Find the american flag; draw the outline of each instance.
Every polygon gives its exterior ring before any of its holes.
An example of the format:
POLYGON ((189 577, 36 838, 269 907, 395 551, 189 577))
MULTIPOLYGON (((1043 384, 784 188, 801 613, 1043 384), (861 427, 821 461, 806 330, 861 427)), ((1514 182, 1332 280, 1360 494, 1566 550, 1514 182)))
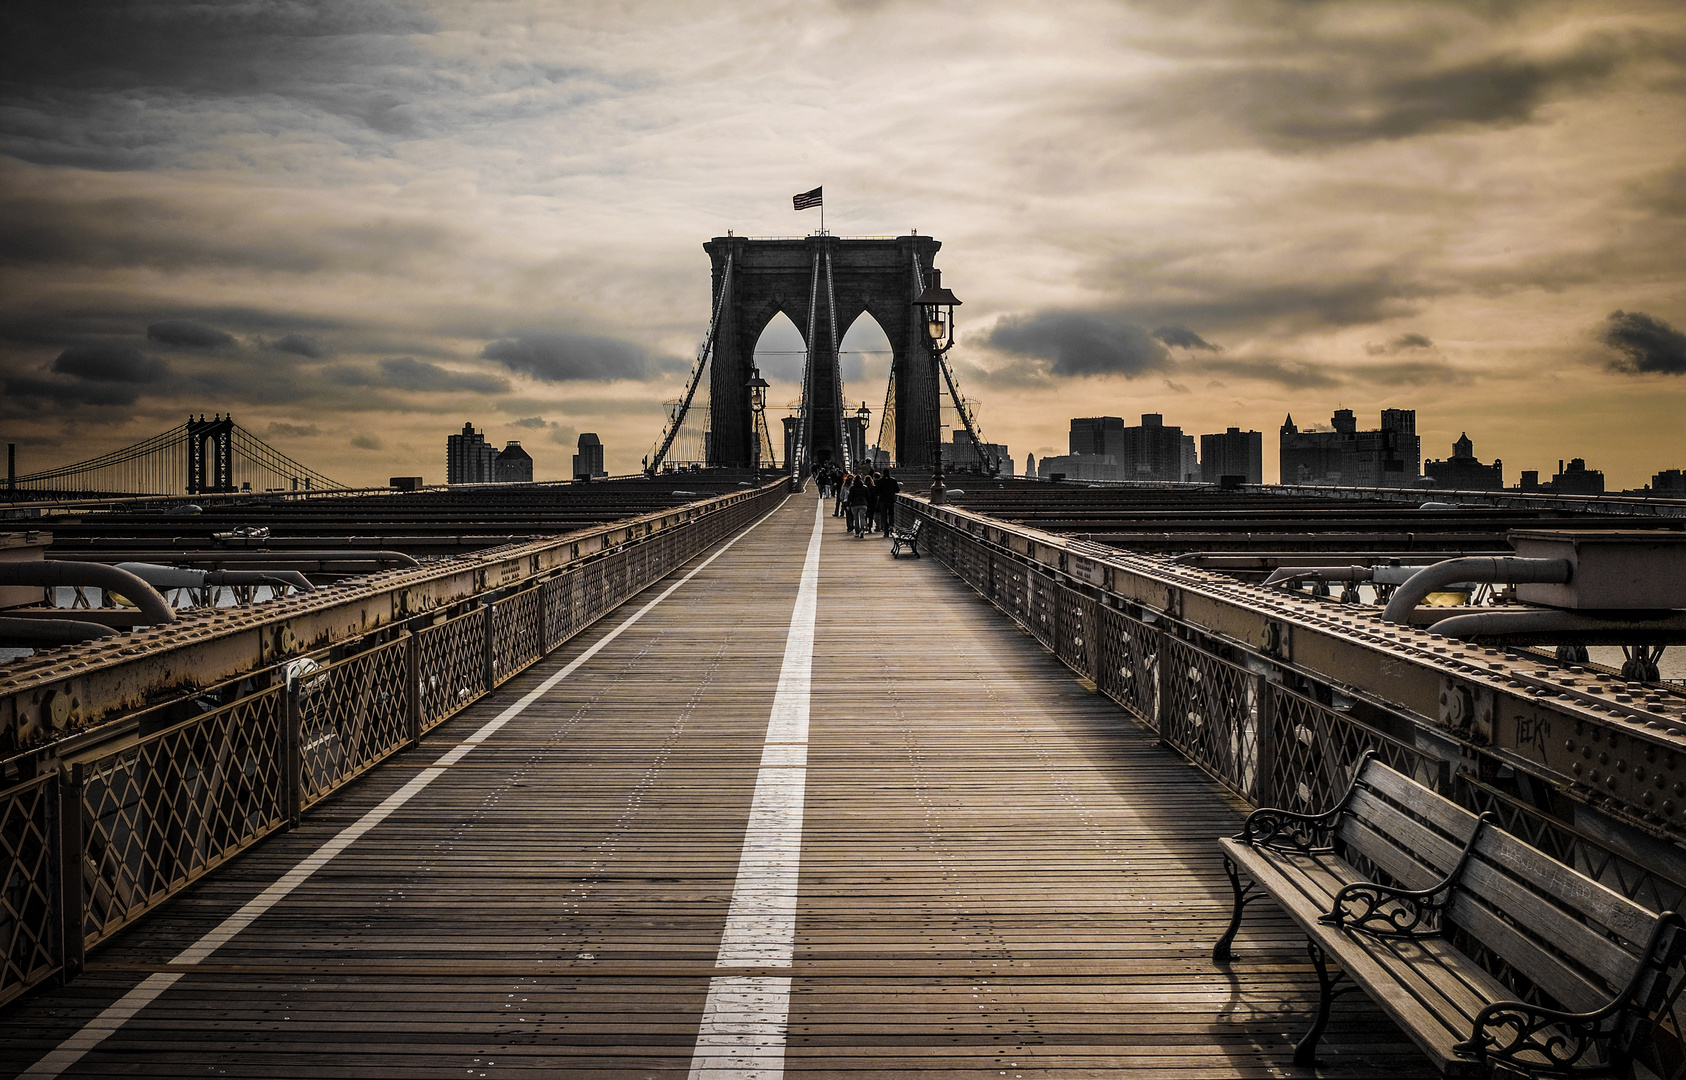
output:
POLYGON ((807 192, 794 195, 793 200, 794 209, 798 211, 823 205, 823 185, 807 192))

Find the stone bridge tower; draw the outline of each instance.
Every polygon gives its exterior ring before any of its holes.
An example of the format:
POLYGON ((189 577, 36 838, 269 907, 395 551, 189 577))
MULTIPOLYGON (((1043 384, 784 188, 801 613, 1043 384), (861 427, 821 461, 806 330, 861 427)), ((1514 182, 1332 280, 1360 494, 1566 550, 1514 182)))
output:
POLYGON ((929 469, 940 418, 939 377, 920 321, 914 317, 912 302, 921 292, 916 280, 928 280, 940 242, 930 237, 912 235, 881 239, 845 239, 826 234, 790 239, 715 237, 704 245, 713 267, 713 301, 720 311, 711 365, 711 430, 707 457, 712 465, 744 467, 751 463, 752 417, 745 389, 759 336, 776 314, 783 312, 804 336, 809 355, 807 376, 813 408, 806 430, 809 462, 839 461, 844 405, 837 376, 836 349, 848 329, 863 312, 870 313, 883 329, 893 351, 896 422, 895 459, 903 469, 929 469), (730 295, 720 304, 728 251, 731 255, 730 295), (814 340, 808 340, 811 314, 814 340), (828 290, 826 256, 831 269, 828 290))

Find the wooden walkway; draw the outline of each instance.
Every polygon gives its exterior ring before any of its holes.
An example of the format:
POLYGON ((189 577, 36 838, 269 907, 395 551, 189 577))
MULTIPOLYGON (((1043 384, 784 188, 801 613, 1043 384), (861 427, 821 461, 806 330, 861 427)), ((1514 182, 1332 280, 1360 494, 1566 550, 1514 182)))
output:
MULTIPOLYGON (((683 1077, 692 1070, 728 918, 737 918, 752 795, 799 744, 767 746, 805 554, 817 521, 813 495, 799 495, 604 645, 618 626, 677 579, 655 587, 391 764, 94 953, 84 975, 0 1014, 0 1074, 19 1075, 103 1014, 109 1035, 55 1073, 64 1076, 469 1077, 520 1075, 683 1077), (423 781, 442 756, 592 648, 596 653, 214 950, 171 962, 368 813, 423 781), (180 976, 119 1025, 107 1010, 161 972, 180 976)), ((856 540, 826 513, 820 550, 804 784, 794 807, 800 835, 792 960, 739 960, 744 978, 789 989, 784 1072, 809 1076, 1085 1077, 1422 1076, 1430 1071, 1405 1038, 1360 997, 1341 999, 1315 1075, 1290 1063, 1317 992, 1301 939, 1267 905, 1256 905, 1227 970, 1208 961, 1230 905, 1214 839, 1236 829, 1242 808, 1095 693, 933 560, 890 560, 885 540, 856 540)), ((749 933, 776 934, 775 901, 748 896, 749 933)), ((697 1076, 777 1076, 727 1068, 697 1076)), ((782 1026, 763 1016, 741 1031, 782 1026)))

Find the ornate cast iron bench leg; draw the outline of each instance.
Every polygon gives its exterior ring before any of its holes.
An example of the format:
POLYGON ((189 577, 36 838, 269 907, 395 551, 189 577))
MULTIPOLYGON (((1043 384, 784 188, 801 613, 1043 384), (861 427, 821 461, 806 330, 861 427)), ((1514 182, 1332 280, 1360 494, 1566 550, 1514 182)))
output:
POLYGON ((1317 1014, 1311 1028, 1296 1046, 1293 1062, 1298 1066, 1313 1067, 1316 1063, 1316 1048, 1327 1028, 1334 998, 1353 991, 1357 987, 1350 985, 1335 989, 1345 978, 1345 972, 1337 970, 1331 977, 1325 952, 1314 942, 1307 940, 1307 950, 1318 976, 1320 989, 1320 997, 1317 1014))
POLYGON ((1225 872, 1230 882, 1234 896, 1233 912, 1226 930, 1214 946, 1212 958, 1214 964, 1225 963, 1231 959, 1231 946, 1240 926, 1245 905, 1261 897, 1263 893, 1257 891, 1256 883, 1249 881, 1244 887, 1240 880, 1239 868, 1227 854, 1223 858, 1225 872))

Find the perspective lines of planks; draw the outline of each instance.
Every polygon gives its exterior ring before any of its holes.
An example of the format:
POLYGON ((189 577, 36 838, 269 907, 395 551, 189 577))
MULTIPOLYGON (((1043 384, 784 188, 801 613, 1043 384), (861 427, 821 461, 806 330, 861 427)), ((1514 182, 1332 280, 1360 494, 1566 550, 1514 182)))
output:
MULTIPOLYGON (((16 1075, 153 974, 170 970, 177 980, 62 1075, 396 1077, 532 1075, 683 1078, 690 1066, 733 891, 816 503, 801 493, 203 961, 176 973, 170 961, 325 843, 410 782, 459 742, 597 643, 675 579, 650 590, 386 767, 93 953, 89 970, 67 987, 32 996, 0 1016, 0 1075, 16 1075)), ((1240 809, 931 560, 891 560, 881 539, 857 540, 827 515, 819 559, 793 960, 789 967, 735 969, 790 978, 783 1072, 808 1076, 1155 1076, 1199 1078, 1281 1076, 1317 991, 1298 934, 1267 909, 1250 918, 1228 971, 1207 961, 1230 906, 1213 839, 1236 828, 1240 809)), ((1340 1002, 1319 1076, 1430 1076, 1407 1040, 1365 1001, 1340 1002)))

